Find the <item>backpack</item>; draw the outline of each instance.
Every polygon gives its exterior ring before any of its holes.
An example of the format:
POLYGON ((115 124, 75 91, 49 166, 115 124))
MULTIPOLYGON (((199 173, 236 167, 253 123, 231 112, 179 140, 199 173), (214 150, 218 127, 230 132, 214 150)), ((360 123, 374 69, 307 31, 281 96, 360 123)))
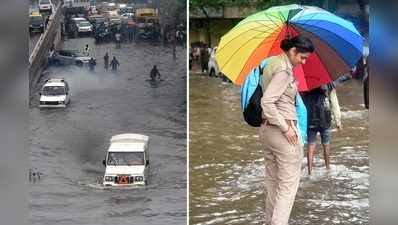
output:
MULTIPOLYGON (((263 69, 267 66, 269 57, 267 58, 256 68, 250 72, 250 73, 246 78, 241 88, 241 106, 243 113, 244 120, 251 126, 256 127, 260 127, 262 122, 262 114, 261 99, 263 95, 262 84, 262 79, 263 69)), ((300 95, 297 93, 296 102, 296 109, 298 120, 298 130, 300 134, 301 138, 303 144, 306 143, 307 131, 307 109, 300 95)))
POLYGON ((308 128, 313 129, 327 129, 331 127, 331 122, 332 118, 331 116, 330 101, 326 94, 321 88, 317 88, 312 90, 305 95, 305 103, 307 107, 308 115, 308 128))
POLYGON ((246 78, 244 83, 241 88, 241 108, 242 106, 244 120, 251 126, 256 127, 260 127, 262 123, 262 114, 261 99, 263 95, 263 91, 261 85, 261 77, 264 66, 260 65, 249 74, 246 78))

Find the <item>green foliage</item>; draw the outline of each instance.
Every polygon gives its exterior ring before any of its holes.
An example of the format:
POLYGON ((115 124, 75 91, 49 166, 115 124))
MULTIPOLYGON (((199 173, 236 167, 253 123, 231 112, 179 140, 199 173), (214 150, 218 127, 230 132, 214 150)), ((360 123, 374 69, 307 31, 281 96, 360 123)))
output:
POLYGON ((294 4, 298 4, 302 1, 294 0, 190 0, 190 9, 198 10, 204 7, 211 7, 218 8, 224 6, 230 5, 241 6, 253 5, 257 7, 259 9, 264 9, 268 8, 272 6, 281 5, 294 4))

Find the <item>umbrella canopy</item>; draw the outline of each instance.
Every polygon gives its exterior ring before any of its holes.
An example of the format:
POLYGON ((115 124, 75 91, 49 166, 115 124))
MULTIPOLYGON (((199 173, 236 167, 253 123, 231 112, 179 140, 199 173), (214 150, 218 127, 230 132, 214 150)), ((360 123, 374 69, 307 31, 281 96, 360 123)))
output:
POLYGON ((282 53, 280 46, 280 42, 285 38, 300 35, 307 37, 313 42, 316 51, 307 59, 306 64, 294 67, 294 73, 299 82, 299 90, 307 90, 328 83, 347 72, 356 64, 362 54, 363 43, 364 39, 357 30, 352 23, 318 7, 294 5, 280 6, 272 7, 264 11, 259 12, 246 18, 239 23, 231 30, 221 38, 216 54, 216 59, 222 73, 223 73, 237 85, 241 85, 246 77, 252 69, 259 65, 264 58, 282 53))

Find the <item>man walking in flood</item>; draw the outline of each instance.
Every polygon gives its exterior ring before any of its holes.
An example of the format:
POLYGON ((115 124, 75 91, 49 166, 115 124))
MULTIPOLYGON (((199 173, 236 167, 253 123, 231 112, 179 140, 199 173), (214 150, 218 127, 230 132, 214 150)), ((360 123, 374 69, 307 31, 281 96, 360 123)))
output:
POLYGON ((121 46, 121 35, 119 29, 115 35, 116 44, 116 48, 120 48, 121 46))
POLYGON ((104 67, 105 71, 108 71, 109 63, 109 56, 107 52, 104 57, 104 67))
POLYGON ((328 85, 323 85, 322 87, 311 90, 309 92, 303 93, 303 99, 305 104, 307 108, 308 116, 308 128, 307 132, 308 144, 307 160, 308 166, 308 174, 311 175, 313 166, 314 154, 316 151, 317 138, 317 134, 320 133, 321 141, 322 147, 323 145, 325 165, 328 170, 330 169, 330 147, 331 131, 332 113, 337 127, 340 131, 342 129, 341 120, 341 114, 336 92, 335 88, 333 84, 328 85))
POLYGON ((160 80, 160 74, 158 70, 156 65, 155 64, 151 70, 150 75, 151 82, 152 81, 156 81, 156 79, 160 80))
POLYGON ((96 62, 93 57, 91 57, 88 64, 89 66, 89 70, 92 72, 96 71, 95 70, 96 62))
POLYGON ((120 65, 117 59, 115 58, 117 57, 113 57, 112 61, 110 63, 111 68, 113 72, 116 72, 118 67, 119 65, 120 67, 120 65))
POLYGON ((208 72, 208 68, 209 56, 207 45, 205 47, 201 49, 200 53, 201 69, 202 73, 207 72, 208 72))

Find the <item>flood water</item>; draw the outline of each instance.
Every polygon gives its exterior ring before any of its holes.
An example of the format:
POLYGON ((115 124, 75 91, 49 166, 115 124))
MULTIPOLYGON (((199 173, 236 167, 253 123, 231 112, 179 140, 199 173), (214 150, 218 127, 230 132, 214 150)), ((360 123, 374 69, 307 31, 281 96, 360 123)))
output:
MULTIPOLYGON (((229 83, 224 83, 219 79, 196 74, 191 74, 190 79, 190 112, 189 116, 190 128, 190 162, 189 166, 190 178, 190 223, 195 225, 226 224, 264 224, 265 189, 264 184, 265 171, 263 153, 259 142, 257 129, 246 125, 243 119, 240 104, 239 88, 229 83)), ((368 114, 363 105, 361 82, 353 80, 345 83, 337 89, 342 115, 343 130, 339 132, 333 128, 332 139, 331 169, 328 173, 324 166, 323 150, 318 147, 312 177, 307 176, 306 157, 303 161, 302 177, 289 225, 315 224, 320 225, 340 224, 344 225, 369 224, 369 159, 368 155, 369 139, 369 131, 368 114)))
POLYGON ((171 48, 142 43, 122 44, 122 49, 115 49, 115 43, 95 45, 93 38, 68 39, 64 44, 64 48, 81 50, 87 43, 97 60, 96 73, 88 73, 88 68, 68 67, 50 67, 32 93, 29 115, 30 125, 30 138, 29 143, 31 170, 41 173, 40 180, 36 179, 31 182, 30 197, 30 224, 55 225, 145 224, 149 225, 186 224, 186 105, 186 49, 177 47, 177 60, 173 61, 171 48), (148 186, 144 188, 103 188, 101 184, 105 169, 102 164, 107 152, 111 135, 129 132, 149 135, 149 154, 151 165, 151 175, 148 186), (63 77, 70 84, 71 104, 65 109, 38 109, 38 103, 40 87, 48 77, 63 77), (102 59, 106 51, 111 57, 116 56, 121 65, 118 73, 104 72, 102 59), (147 82, 150 70, 155 63, 158 67, 164 81, 154 85, 147 82))

